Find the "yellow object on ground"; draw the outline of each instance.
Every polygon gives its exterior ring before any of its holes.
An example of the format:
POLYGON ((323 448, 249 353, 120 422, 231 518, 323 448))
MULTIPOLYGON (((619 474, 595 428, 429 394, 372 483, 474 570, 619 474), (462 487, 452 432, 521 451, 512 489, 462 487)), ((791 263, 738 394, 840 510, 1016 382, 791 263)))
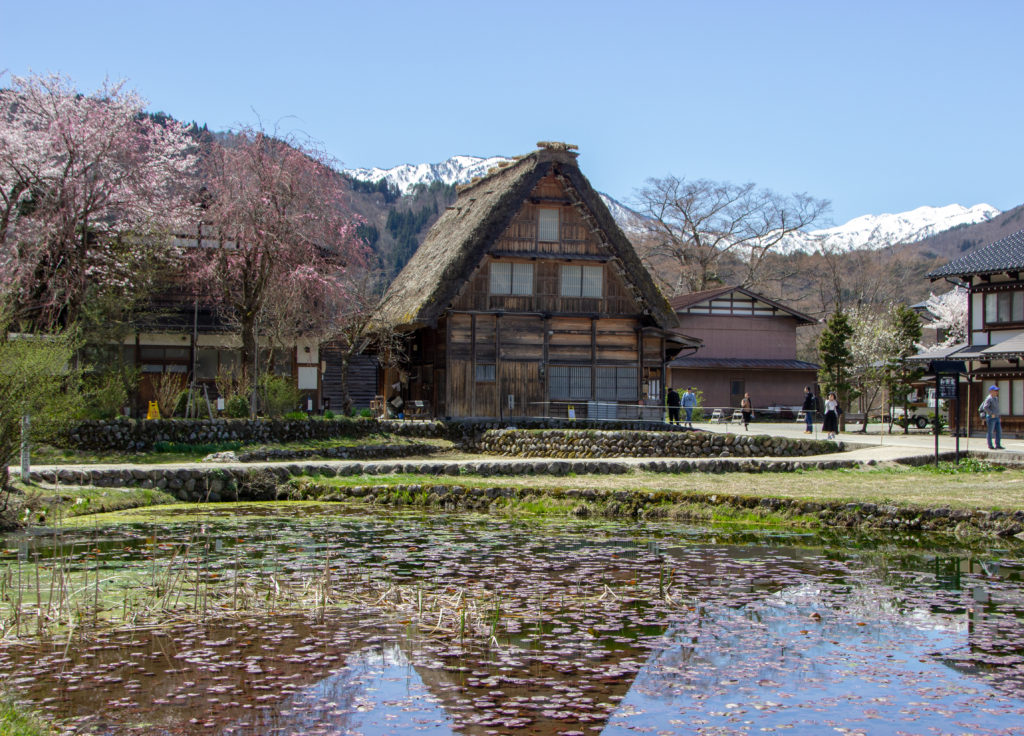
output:
POLYGON ((149 401, 148 403, 147 420, 160 419, 160 413, 157 401, 149 401))

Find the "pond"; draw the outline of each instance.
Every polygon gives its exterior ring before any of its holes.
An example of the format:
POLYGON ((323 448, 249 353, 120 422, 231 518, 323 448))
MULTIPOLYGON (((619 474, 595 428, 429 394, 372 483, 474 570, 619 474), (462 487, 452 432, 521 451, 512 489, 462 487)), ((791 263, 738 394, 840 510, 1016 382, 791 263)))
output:
POLYGON ((920 538, 870 537, 709 528, 657 523, 550 522, 477 515, 422 515, 334 505, 249 504, 184 511, 149 509, 92 528, 5 539, 1 557, 4 639, 0 647, 2 686, 47 712, 68 734, 554 734, 938 733, 1024 734, 1024 557, 1014 548, 974 555, 920 538))

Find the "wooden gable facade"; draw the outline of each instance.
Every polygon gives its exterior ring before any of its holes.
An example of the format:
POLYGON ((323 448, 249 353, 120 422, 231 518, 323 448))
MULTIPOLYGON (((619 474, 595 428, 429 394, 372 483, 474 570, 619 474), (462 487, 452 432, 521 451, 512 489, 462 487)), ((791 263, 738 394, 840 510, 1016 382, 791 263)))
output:
POLYGON ((660 418, 666 359, 690 341, 667 330, 675 326, 674 315, 602 203, 575 166, 575 155, 563 148, 545 148, 492 173, 461 191, 457 203, 441 218, 396 282, 398 291, 385 294, 385 306, 411 337, 405 383, 385 378, 386 392, 401 391, 405 400, 431 406, 435 416, 489 418, 568 416, 570 411, 578 418, 631 419, 660 418), (455 283, 444 284, 446 266, 458 272, 455 283), (460 226, 468 216, 475 219, 460 238, 460 226), (415 293, 408 290, 409 284, 422 284, 415 293))

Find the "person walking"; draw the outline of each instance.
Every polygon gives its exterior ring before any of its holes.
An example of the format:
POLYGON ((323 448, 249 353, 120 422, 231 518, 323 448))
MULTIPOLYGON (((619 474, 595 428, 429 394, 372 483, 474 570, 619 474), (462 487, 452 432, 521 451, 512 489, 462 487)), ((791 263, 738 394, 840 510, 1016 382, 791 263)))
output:
POLYGON ((740 404, 741 412, 745 431, 749 430, 748 426, 751 420, 752 414, 752 403, 750 397, 749 392, 745 392, 740 404))
POLYGON ((989 449, 1005 449, 1001 443, 1001 417, 999 403, 999 387, 993 384, 989 389, 989 393, 979 408, 980 415, 987 423, 987 444, 989 449))
POLYGON ((824 404, 824 415, 822 427, 822 431, 827 433, 827 439, 831 440, 834 439, 838 430, 839 404, 835 393, 830 391, 824 404))
POLYGON ((688 387, 682 396, 681 400, 681 404, 685 412, 685 423, 688 428, 693 429, 692 421, 692 417, 694 409, 697 405, 697 398, 692 387, 688 387))
POLYGON ((810 386, 804 386, 804 399, 801 407, 805 414, 805 433, 809 434, 813 433, 814 414, 816 410, 816 399, 810 386))
POLYGON ((671 424, 680 424, 680 407, 681 401, 679 393, 674 388, 670 388, 667 393, 668 421, 671 424))

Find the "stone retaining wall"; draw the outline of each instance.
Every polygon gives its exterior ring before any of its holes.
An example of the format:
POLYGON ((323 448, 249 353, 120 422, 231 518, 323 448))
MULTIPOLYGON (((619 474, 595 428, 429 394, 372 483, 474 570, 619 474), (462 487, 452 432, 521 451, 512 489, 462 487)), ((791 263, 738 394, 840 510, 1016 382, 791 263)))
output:
POLYGON ((446 436, 447 430, 442 422, 422 421, 411 422, 340 418, 329 420, 312 419, 306 420, 225 419, 203 420, 138 420, 86 421, 75 426, 68 432, 68 441, 71 447, 99 451, 133 452, 150 450, 159 442, 170 442, 186 444, 215 444, 233 441, 268 444, 347 437, 357 437, 384 432, 397 435, 430 438, 446 436))
POLYGON ((323 458, 328 459, 361 460, 390 459, 422 455, 431 455, 440 451, 441 447, 420 442, 410 442, 409 444, 399 445, 346 446, 304 450, 278 449, 263 449, 237 453, 235 459, 240 462, 260 462, 323 458))
POLYGON ((545 498, 569 503, 572 514, 578 517, 597 515, 608 517, 663 518, 707 520, 705 509, 728 507, 784 516, 799 516, 818 525, 832 527, 935 532, 1024 538, 1024 511, 990 511, 965 509, 909 507, 868 503, 825 502, 720 494, 612 490, 580 488, 558 489, 535 489, 511 487, 472 487, 448 484, 421 484, 330 486, 313 482, 298 482, 287 487, 287 497, 294 500, 344 501, 354 500, 383 505, 404 505, 451 510, 499 511, 519 500, 545 498))
POLYGON ((604 431, 556 430, 528 431, 516 429, 486 430, 476 443, 476 450, 490 454, 517 457, 576 458, 632 457, 768 457, 804 456, 828 453, 844 449, 843 444, 830 441, 760 435, 740 435, 703 432, 604 431))
POLYGON ((95 469, 79 467, 32 471, 31 478, 36 482, 105 487, 130 487, 157 488, 168 491, 183 501, 258 500, 276 497, 276 487, 295 476, 341 476, 411 474, 442 476, 476 475, 487 476, 511 476, 588 474, 623 474, 635 470, 671 473, 702 472, 784 472, 800 469, 833 469, 858 465, 855 461, 826 461, 753 458, 711 458, 694 460, 648 460, 637 463, 606 459, 576 460, 504 460, 469 462, 422 461, 330 462, 255 464, 227 464, 208 467, 164 467, 143 466, 95 469))

